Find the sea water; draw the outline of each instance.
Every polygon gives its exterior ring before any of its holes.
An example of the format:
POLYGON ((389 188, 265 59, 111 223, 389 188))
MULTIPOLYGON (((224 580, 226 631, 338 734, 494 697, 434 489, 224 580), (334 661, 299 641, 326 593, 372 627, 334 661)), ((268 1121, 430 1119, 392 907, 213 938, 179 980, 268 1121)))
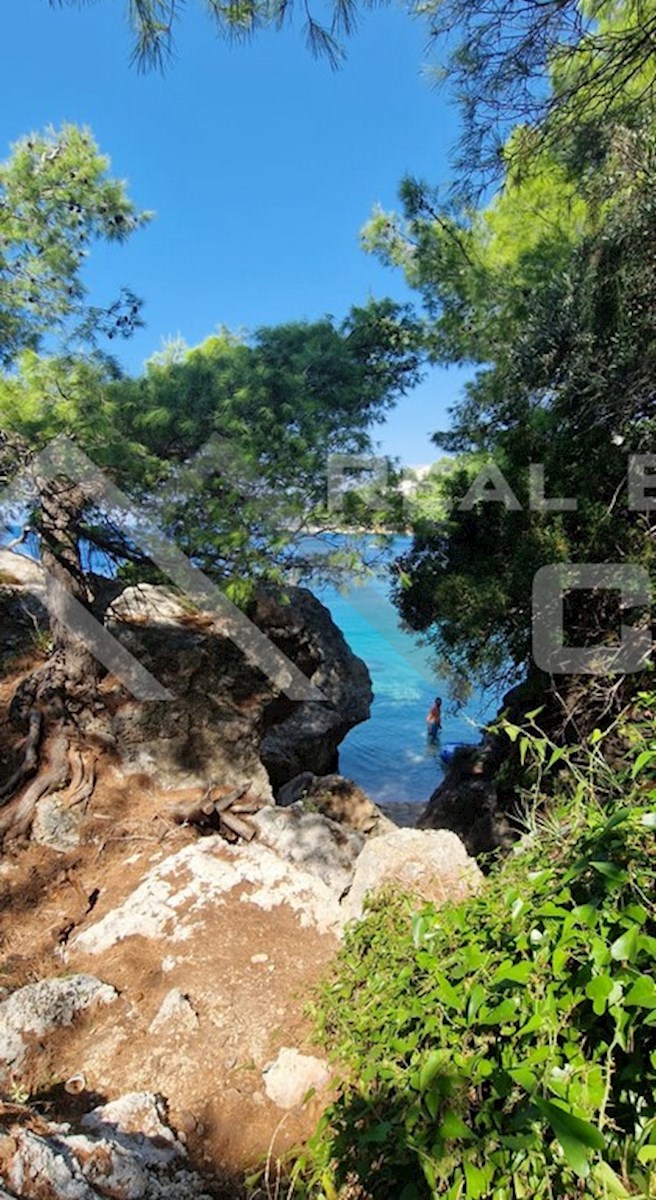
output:
POLYGON ((408 630, 402 628, 397 613, 389 597, 389 577, 385 572, 360 587, 312 589, 327 607, 354 653, 365 661, 371 677, 374 695, 370 719, 352 730, 339 747, 339 773, 355 780, 377 804, 424 806, 445 774, 439 751, 446 743, 479 743, 482 725, 498 711, 500 697, 475 686, 466 706, 459 708, 449 700, 447 683, 437 675, 430 649, 408 630), (426 716, 437 694, 442 697, 442 730, 435 745, 428 742, 426 716))

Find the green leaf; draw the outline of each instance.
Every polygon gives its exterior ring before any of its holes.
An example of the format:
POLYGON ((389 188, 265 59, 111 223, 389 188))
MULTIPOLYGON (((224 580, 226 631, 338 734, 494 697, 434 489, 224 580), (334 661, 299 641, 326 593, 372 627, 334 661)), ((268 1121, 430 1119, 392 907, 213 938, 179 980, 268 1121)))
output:
POLYGON ((436 1077, 444 1067, 446 1058, 444 1050, 436 1050, 431 1051, 420 1069, 418 1082, 420 1094, 428 1091, 436 1077))
POLYGON ((585 990, 586 996, 593 1001, 593 1008, 596 1015, 602 1015, 610 1005, 618 1002, 622 995, 622 988, 620 984, 609 976, 604 974, 594 977, 588 983, 585 990))
POLYGON ((444 976, 436 976, 436 990, 440 999, 450 1008, 459 1009, 463 1006, 464 994, 458 993, 455 989, 444 976))
POLYGON ((533 1102, 552 1127, 553 1131, 563 1150, 566 1160, 574 1172, 582 1177, 588 1176, 590 1168, 590 1151, 605 1149, 605 1138, 597 1127, 575 1115, 563 1105, 536 1097, 533 1102))
POLYGON ((490 981, 491 985, 508 982, 513 983, 526 984, 534 970, 533 963, 528 960, 517 962, 505 960, 494 973, 490 981))
POLYGON ((612 944, 610 948, 611 957, 616 961, 633 961, 636 956, 638 948, 639 926, 633 925, 612 944))
POLYGON ((450 1139, 454 1138, 469 1139, 473 1137, 472 1130, 467 1126, 459 1115, 449 1109, 445 1115, 439 1131, 444 1138, 450 1139))
POLYGON ((620 868, 617 864, 607 861, 591 861, 590 866, 600 874, 606 878, 613 884, 617 885, 625 883, 627 878, 625 869, 620 868))
POLYGON ((650 1009, 656 1008, 656 983, 652 977, 645 975, 635 982, 625 997, 624 1002, 625 1006, 630 1007, 640 1007, 650 1009))
POLYGON ((601 1185, 606 1196, 623 1197, 628 1197, 630 1194, 626 1189, 621 1180, 607 1162, 601 1161, 595 1165, 591 1173, 591 1177, 597 1183, 601 1185))
POLYGON ((514 998, 509 998, 492 1009, 483 1008, 479 1015, 479 1022, 483 1025, 500 1025, 511 1021, 515 1016, 517 1009, 517 1005, 514 998))
POLYGON ((652 749, 648 749, 642 751, 637 757, 632 768, 632 778, 635 778, 645 766, 652 762, 656 762, 656 750, 652 749))
POLYGON ((466 1195, 469 1200, 478 1200, 485 1195, 489 1182, 490 1174, 489 1170, 482 1169, 465 1159, 464 1165, 464 1169, 466 1184, 466 1195))

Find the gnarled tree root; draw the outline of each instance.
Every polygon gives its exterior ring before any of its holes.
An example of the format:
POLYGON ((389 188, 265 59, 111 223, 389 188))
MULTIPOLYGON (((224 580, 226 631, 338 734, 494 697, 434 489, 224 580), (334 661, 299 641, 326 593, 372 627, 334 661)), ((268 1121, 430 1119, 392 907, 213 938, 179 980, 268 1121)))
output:
POLYGON ((28 724, 28 732, 23 747, 22 759, 16 770, 0 789, 0 807, 4 806, 14 797, 25 781, 31 777, 36 772, 39 762, 38 750, 43 726, 43 719, 40 711, 35 710, 30 713, 28 724))
POLYGON ((27 788, 23 795, 9 802, 0 815, 0 838, 26 836, 29 832, 32 824, 37 803, 44 795, 62 788, 68 781, 70 772, 68 751, 69 747, 68 737, 62 730, 54 735, 50 745, 50 763, 27 788))

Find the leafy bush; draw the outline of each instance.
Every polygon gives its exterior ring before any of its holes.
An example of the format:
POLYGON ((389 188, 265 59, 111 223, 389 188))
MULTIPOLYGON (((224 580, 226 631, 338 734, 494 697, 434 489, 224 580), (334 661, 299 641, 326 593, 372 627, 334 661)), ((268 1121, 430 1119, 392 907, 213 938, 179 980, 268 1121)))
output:
POLYGON ((560 800, 547 818, 536 817, 520 851, 493 871, 479 895, 461 904, 413 913, 409 898, 388 896, 348 933, 335 979, 323 987, 319 1009, 323 1037, 333 1043, 348 1077, 295 1169, 296 1196, 326 1198, 371 1197, 375 1200, 419 1200, 424 1197, 495 1198, 654 1195, 653 1165, 656 1161, 656 887, 656 759, 653 740, 653 697, 645 697, 633 770, 611 773, 599 752, 600 733, 585 752, 561 764, 560 800))

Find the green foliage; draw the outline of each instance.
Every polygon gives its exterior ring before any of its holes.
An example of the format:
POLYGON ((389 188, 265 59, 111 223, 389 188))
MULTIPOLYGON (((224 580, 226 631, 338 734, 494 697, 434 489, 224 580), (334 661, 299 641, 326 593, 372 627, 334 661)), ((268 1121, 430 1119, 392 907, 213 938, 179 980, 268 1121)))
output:
MULTIPOLYGON (((494 868, 477 896, 457 905, 415 911, 409 898, 389 896, 377 901, 363 922, 349 930, 334 979, 323 988, 319 1008, 323 1037, 335 1047, 346 1080, 323 1118, 309 1148, 295 1166, 296 1195, 315 1198, 358 1196, 381 1200, 444 1198, 571 1197, 652 1196, 656 1155, 656 771, 637 741, 634 768, 611 774, 598 753, 598 735, 587 749, 572 752, 560 777, 560 797, 554 809, 511 859, 494 868)), ((516 737, 526 739, 527 754, 545 755, 530 733, 516 728, 516 737)), ((642 697, 644 722, 652 723, 656 695, 642 697)))
POLYGON ((433 46, 441 58, 438 78, 449 82, 460 104, 463 121, 460 157, 461 189, 470 195, 482 193, 486 184, 499 179, 509 161, 520 170, 535 148, 556 149, 614 121, 641 121, 652 118, 654 95, 654 36, 656 32, 656 6, 652 0, 545 0, 528 4, 521 0, 415 0, 413 9, 428 25, 433 46), (531 132, 528 140, 507 140, 518 121, 531 132))
MULTIPOLYGON (((559 157, 543 152, 522 177, 511 173, 501 194, 480 214, 437 213, 420 187, 406 188, 406 223, 377 217, 369 232, 370 243, 389 262, 405 262, 409 280, 420 289, 432 322, 429 335, 433 356, 441 361, 480 364, 456 409, 451 431, 434 436, 437 443, 460 456, 459 468, 439 486, 448 516, 433 529, 418 519, 414 549, 401 561, 396 599, 404 620, 430 636, 438 653, 457 673, 494 672, 509 661, 523 668, 531 655, 532 579, 540 566, 558 562, 638 562, 653 570, 654 550, 644 515, 629 508, 626 481, 629 453, 650 453, 655 427, 650 381, 654 374, 653 310, 656 299, 652 261, 656 245, 656 138, 653 130, 617 127, 600 143, 601 161, 592 172, 579 155, 578 174, 572 172, 571 145, 559 157), (516 511, 486 500, 461 508, 472 480, 472 468, 488 460, 501 469, 520 506, 516 511), (549 512, 530 505, 529 464, 543 464, 548 497, 573 498, 577 511, 549 512)), ((570 632, 584 645, 607 640, 617 624, 605 598, 576 613, 570 632)))
MULTIPOLYGON (((182 8, 181 0, 128 0, 125 6, 133 38, 133 59, 141 69, 157 68, 162 70, 169 64, 174 52, 175 37, 182 8)), ((215 29, 230 40, 240 41, 266 28, 280 28, 294 14, 293 0, 205 0, 204 8, 215 29)), ((303 5, 303 32, 308 49, 316 56, 325 58, 334 69, 344 57, 343 39, 351 35, 357 26, 358 12, 355 0, 333 0, 330 4, 314 8, 307 3, 303 5)), ((80 0, 48 0, 52 6, 80 4, 80 0)), ((372 7, 381 0, 362 0, 362 9, 372 7)))
MULTIPOLYGON (((326 510, 329 459, 332 454, 359 454, 371 449, 369 430, 419 374, 418 329, 405 309, 383 299, 355 309, 338 325, 330 319, 260 329, 249 342, 224 330, 194 349, 176 345, 153 358, 139 378, 121 378, 107 361, 96 356, 43 358, 33 351, 23 351, 15 374, 0 377, 0 425, 35 451, 60 432, 69 435, 135 499, 148 508, 153 520, 198 564, 231 587, 231 594, 245 601, 251 594, 244 581, 265 577, 279 582, 286 567, 304 568, 305 562, 293 549, 308 528, 335 521, 326 510)), ((128 538, 89 506, 79 535, 124 563, 144 565, 128 538)))
POLYGON ((122 242, 150 216, 137 210, 128 197, 124 184, 108 175, 110 161, 100 153, 89 130, 66 124, 58 130, 50 128, 43 134, 33 134, 14 145, 10 160, 0 165, 0 365, 8 366, 24 347, 37 348, 44 336, 57 336, 70 345, 94 344, 102 333, 110 338, 129 335, 139 320, 139 301, 126 289, 104 308, 92 306, 87 302, 82 269, 90 244, 96 240, 122 242))

